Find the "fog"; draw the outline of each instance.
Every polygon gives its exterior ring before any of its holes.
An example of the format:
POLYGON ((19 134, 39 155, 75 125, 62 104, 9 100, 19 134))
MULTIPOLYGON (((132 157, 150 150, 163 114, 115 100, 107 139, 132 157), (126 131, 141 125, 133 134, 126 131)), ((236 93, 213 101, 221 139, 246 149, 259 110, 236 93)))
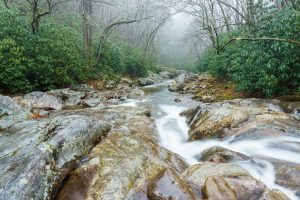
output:
POLYGON ((196 56, 194 49, 194 45, 190 37, 191 29, 191 25, 194 19, 189 15, 185 13, 180 13, 171 17, 164 27, 162 27, 158 35, 159 39, 159 44, 157 52, 158 60, 164 64, 170 66, 174 66, 178 68, 184 68, 188 64, 194 63, 196 56))

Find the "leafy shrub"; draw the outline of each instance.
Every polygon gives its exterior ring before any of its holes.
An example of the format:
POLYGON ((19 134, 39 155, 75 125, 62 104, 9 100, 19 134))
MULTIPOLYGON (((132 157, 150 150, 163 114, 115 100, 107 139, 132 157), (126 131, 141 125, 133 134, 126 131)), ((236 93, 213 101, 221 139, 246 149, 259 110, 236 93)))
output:
POLYGON ((58 87, 63 87, 84 78, 83 74, 83 61, 81 49, 81 35, 70 27, 57 25, 49 21, 42 23, 40 29, 39 34, 35 35, 31 33, 31 29, 27 25, 27 18, 21 14, 18 10, 4 8, 0 6, 0 64, 1 90, 7 92, 25 92, 32 89, 39 90, 46 90, 58 87))
POLYGON ((153 68, 153 62, 148 58, 138 49, 130 45, 120 42, 113 43, 107 43, 104 49, 99 69, 103 74, 107 74, 108 70, 111 73, 122 75, 128 75, 134 77, 142 77, 147 75, 147 71, 153 68))
POLYGON ((4 90, 14 93, 22 91, 27 91, 31 89, 31 86, 28 80, 26 75, 27 71, 26 63, 28 63, 24 54, 24 49, 16 44, 16 43, 13 39, 9 38, 0 41, 0 81, 1 89, 4 90))
MULTIPOLYGON (((267 40, 265 41, 237 41, 225 47, 225 49, 218 54, 210 50, 205 53, 199 63, 198 70, 203 71, 207 70, 216 76, 229 78, 237 84, 237 90, 244 91, 251 93, 260 93, 266 96, 271 96, 275 94, 284 94, 294 92, 300 90, 300 46, 285 42, 271 41, 267 40)), ((248 32, 243 28, 222 36, 221 42, 225 43, 229 38, 236 37, 247 37, 251 38, 255 37, 260 38, 268 37, 269 38, 282 38, 286 39, 299 40, 300 36, 300 13, 294 10, 286 9, 286 10, 270 12, 261 17, 254 28, 254 32, 248 32)))

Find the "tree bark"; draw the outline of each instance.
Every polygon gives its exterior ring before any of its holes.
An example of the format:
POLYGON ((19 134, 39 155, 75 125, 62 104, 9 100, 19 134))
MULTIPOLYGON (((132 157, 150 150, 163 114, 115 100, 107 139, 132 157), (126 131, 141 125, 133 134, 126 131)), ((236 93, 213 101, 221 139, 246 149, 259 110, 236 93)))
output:
POLYGON ((90 22, 90 18, 92 14, 92 0, 83 0, 81 1, 82 19, 82 29, 83 33, 84 51, 85 59, 87 66, 90 62, 91 58, 91 53, 92 35, 92 28, 90 22))

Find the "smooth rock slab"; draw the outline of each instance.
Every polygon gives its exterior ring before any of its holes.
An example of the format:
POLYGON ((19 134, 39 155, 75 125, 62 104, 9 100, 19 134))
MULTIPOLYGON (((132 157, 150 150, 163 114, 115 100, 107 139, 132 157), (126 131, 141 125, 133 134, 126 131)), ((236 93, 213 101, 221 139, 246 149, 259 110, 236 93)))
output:
POLYGON ((44 120, 29 120, 17 123, 8 129, 4 130, 0 136, 0 199, 51 199, 51 196, 68 173, 76 168, 77 163, 83 155, 87 154, 89 150, 105 136, 110 128, 109 124, 91 116, 83 116, 75 114, 54 116, 44 120))

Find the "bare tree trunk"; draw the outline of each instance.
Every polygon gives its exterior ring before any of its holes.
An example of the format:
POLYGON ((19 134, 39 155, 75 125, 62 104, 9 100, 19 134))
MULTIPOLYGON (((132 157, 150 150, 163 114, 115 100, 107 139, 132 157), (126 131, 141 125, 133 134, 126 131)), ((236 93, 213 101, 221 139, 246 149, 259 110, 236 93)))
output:
POLYGON ((81 1, 82 19, 82 29, 83 33, 84 51, 85 59, 87 66, 90 62, 91 58, 91 53, 92 35, 92 28, 90 22, 90 18, 92 14, 92 0, 83 0, 81 1))
POLYGON ((221 10, 223 16, 226 29, 227 32, 231 31, 230 30, 230 25, 226 14, 225 13, 223 6, 220 1, 221 0, 217 0, 219 6, 221 10))

